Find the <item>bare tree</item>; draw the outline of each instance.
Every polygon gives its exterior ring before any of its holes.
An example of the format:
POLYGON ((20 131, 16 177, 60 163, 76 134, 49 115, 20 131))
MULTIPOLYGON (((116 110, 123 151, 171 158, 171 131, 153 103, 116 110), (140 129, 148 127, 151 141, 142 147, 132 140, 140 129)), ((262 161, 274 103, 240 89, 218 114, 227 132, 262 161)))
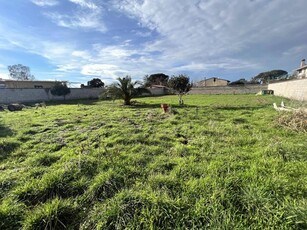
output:
POLYGON ((10 77, 17 80, 33 80, 35 79, 33 75, 30 72, 30 68, 21 64, 16 64, 14 65, 8 66, 9 74, 10 77))

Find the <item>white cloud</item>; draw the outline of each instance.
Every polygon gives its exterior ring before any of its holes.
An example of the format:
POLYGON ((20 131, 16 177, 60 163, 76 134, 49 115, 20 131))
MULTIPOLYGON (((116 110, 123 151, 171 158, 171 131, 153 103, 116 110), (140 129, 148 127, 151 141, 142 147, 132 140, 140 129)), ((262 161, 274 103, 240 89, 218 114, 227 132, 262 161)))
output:
POLYGON ((306 53, 307 53, 306 50, 307 52, 307 45, 298 45, 300 46, 296 46, 292 47, 289 49, 283 52, 283 55, 288 56, 293 56, 299 54, 303 51, 306 53))
POLYGON ((59 4, 60 3, 56 0, 31 0, 31 2, 39 6, 54 6, 59 4))
POLYGON ((77 72, 80 70, 80 64, 76 63, 68 63, 66 64, 61 64, 57 65, 57 66, 56 70, 62 72, 68 73, 77 72))
POLYGON ((120 60, 120 59, 129 57, 137 52, 138 51, 129 50, 129 48, 125 48, 125 46, 105 46, 97 45, 98 44, 94 45, 94 51, 95 49, 98 54, 96 55, 100 58, 114 58, 120 60))
POLYGON ((0 64, 0 79, 8 79, 9 78, 8 73, 7 66, 6 66, 2 64, 0 64))
MULTIPOLYGON (((14 29, 12 27, 9 31, 6 27, 1 27, 0 23, 0 33, 2 34, 3 38, 2 38, 6 45, 9 50, 15 50, 18 52, 22 52, 26 53, 35 54, 45 58, 52 64, 56 66, 61 65, 66 66, 66 73, 68 69, 73 70, 67 67, 73 59, 67 58, 71 56, 75 49, 75 45, 71 43, 62 41, 54 41, 43 39, 39 36, 33 34, 33 32, 18 27, 14 29)), ((74 70, 80 70, 81 66, 77 59, 74 70)), ((63 69, 58 68, 58 71, 64 71, 64 66, 63 69)), ((51 74, 45 73, 44 72, 43 77, 51 74)), ((51 75, 55 77, 55 73, 52 73, 51 75)), ((2 46, 1 44, 2 42, 0 40, 0 47, 2 46)), ((2 66, 0 70, 1 71, 2 66)))
POLYGON ((82 58, 82 59, 90 61, 91 59, 91 55, 89 51, 86 51, 82 50, 84 51, 78 50, 76 50, 72 52, 72 56, 82 58))
POLYGON ((87 64, 89 65, 84 65, 82 68, 81 73, 85 75, 96 76, 106 76, 111 77, 114 79, 116 79, 117 78, 119 73, 124 73, 125 71, 120 69, 119 67, 115 65, 105 64, 87 64))
POLYGON ((0 72, 0 79, 10 79, 8 74, 7 74, 3 72, 4 73, 0 72))
POLYGON ((71 15, 67 15, 54 12, 49 12, 44 14, 48 17, 55 23, 59 26, 74 29, 82 28, 85 29, 93 29, 97 31, 104 32, 106 31, 106 27, 102 21, 100 19, 100 12, 96 11, 90 12, 78 11, 71 15))
POLYGON ((148 0, 114 0, 114 6, 120 11, 139 21, 142 26, 158 32, 160 36, 154 41, 147 44, 145 50, 149 52, 160 52, 159 59, 165 61, 166 65, 171 66, 177 63, 182 63, 181 67, 172 69, 187 70, 215 69, 220 68, 225 70, 240 69, 263 68, 277 60, 282 53, 293 47, 294 43, 304 44, 303 35, 307 22, 307 17, 305 17, 304 0, 300 0, 290 4, 287 0, 271 1, 262 0, 252 1, 232 0, 234 1, 214 0, 209 1, 201 0, 181 1, 175 0, 158 0, 154 1, 148 0), (300 37, 296 34, 301 30, 300 37))
POLYGON ((33 52, 37 53, 50 60, 57 60, 64 59, 69 56, 74 48, 75 47, 67 42, 61 42, 45 41, 41 41, 43 42, 39 42, 34 46, 32 48, 33 52))
POLYGON ((106 27, 102 19, 102 8, 98 6, 94 3, 90 1, 80 0, 68 0, 75 5, 73 8, 72 13, 69 14, 56 12, 52 11, 44 12, 44 15, 51 19, 53 22, 59 26, 74 29, 81 29, 79 28, 95 30, 102 32, 106 32, 106 27))
POLYGON ((9 76, 7 66, 3 65, 5 64, 0 64, 0 79, 9 79, 9 76))
POLYGON ((283 68, 290 66, 295 67, 307 50, 306 44, 307 30, 305 30, 307 19, 305 15, 304 0, 297 0, 290 4, 288 0, 269 1, 265 0, 244 1, 240 0, 225 1, 221 0, 124 0, 112 0, 108 1, 94 0, 42 1, 32 0, 36 5, 45 6, 50 6, 62 3, 58 8, 44 8, 43 13, 57 25, 66 28, 74 29, 75 31, 66 30, 62 28, 46 38, 29 27, 9 24, 0 19, 0 49, 17 49, 30 53, 39 55, 47 59, 55 68, 51 75, 60 77, 81 74, 85 76, 96 76, 111 80, 128 74, 135 78, 140 78, 146 74, 162 72, 170 75, 189 72, 196 77, 206 75, 206 72, 237 73, 241 71, 260 72, 278 64, 283 68), (110 25, 122 24, 123 31, 117 30, 108 31, 102 17, 108 18, 110 25), (122 14, 128 15, 134 20, 120 21, 126 18, 122 14), (104 32, 106 34, 94 33, 96 31, 104 32), (71 34, 81 35, 73 38, 71 34), (56 36, 58 40, 51 40, 56 36))
POLYGON ((98 6, 92 2, 84 0, 69 0, 69 1, 78 5, 82 7, 91 9, 96 10, 98 9, 98 6))

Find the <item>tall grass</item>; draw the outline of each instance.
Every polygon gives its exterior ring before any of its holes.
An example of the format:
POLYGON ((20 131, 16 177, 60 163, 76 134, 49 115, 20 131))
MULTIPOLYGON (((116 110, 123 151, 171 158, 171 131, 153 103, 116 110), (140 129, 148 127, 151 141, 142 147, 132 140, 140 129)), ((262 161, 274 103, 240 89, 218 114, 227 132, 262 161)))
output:
POLYGON ((273 109, 272 103, 285 102, 294 106, 299 104, 283 98, 269 96, 239 95, 190 95, 185 98, 185 106, 177 106, 178 100, 176 96, 140 98, 134 106, 122 106, 120 101, 84 101, 77 103, 53 104, 37 109, 30 107, 16 113, 2 112, 0 122, 0 229, 307 229, 307 163, 307 134, 301 129, 293 128, 279 123, 280 117, 292 115, 279 113, 273 109), (162 113, 160 103, 172 104, 172 113, 162 113))

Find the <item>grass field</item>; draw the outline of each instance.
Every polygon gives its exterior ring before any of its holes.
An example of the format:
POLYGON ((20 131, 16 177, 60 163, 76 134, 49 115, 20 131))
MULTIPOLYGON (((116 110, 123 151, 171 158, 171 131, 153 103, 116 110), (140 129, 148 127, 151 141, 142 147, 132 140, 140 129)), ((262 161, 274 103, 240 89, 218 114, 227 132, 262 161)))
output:
MULTIPOLYGON (((0 229, 307 229, 307 133, 280 126, 277 121, 281 114, 273 110, 272 102, 280 103, 282 98, 269 96, 239 95, 189 95, 184 98, 186 106, 177 108, 177 96, 172 96, 137 99, 138 103, 134 106, 122 106, 120 101, 82 101, 78 103, 52 104, 43 109, 28 108, 18 112, 0 112, 0 229), (163 114, 160 107, 161 102, 173 104, 173 114, 163 114)), ((286 104, 293 103, 283 99, 286 104)))

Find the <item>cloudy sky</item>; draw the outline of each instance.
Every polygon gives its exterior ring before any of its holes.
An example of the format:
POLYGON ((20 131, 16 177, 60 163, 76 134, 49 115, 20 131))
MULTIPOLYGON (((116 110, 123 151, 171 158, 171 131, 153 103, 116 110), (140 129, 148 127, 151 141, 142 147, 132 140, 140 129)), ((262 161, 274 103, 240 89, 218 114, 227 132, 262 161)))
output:
POLYGON ((0 77, 8 78, 7 65, 20 64, 29 66, 36 79, 47 80, 67 80, 74 83, 85 83, 94 77, 99 77, 108 84, 120 76, 131 75, 133 79, 142 79, 146 74, 163 73, 170 75, 188 74, 194 82, 202 79, 215 76, 230 80, 244 78, 248 79, 260 72, 275 69, 282 69, 291 72, 298 67, 301 59, 307 57, 307 0, 9 0, 0 0, 0 77))

